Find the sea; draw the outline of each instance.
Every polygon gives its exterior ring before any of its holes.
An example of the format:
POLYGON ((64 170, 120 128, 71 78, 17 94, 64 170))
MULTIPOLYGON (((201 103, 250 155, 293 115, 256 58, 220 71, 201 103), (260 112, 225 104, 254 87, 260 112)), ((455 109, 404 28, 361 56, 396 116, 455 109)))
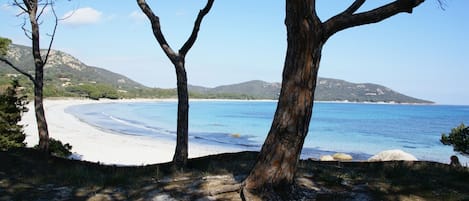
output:
MULTIPOLYGON (((420 160, 433 161, 448 163, 451 155, 457 155, 463 164, 469 164, 469 158, 454 152, 451 146, 445 146, 439 141, 443 133, 449 133, 451 129, 463 123, 469 124, 469 106, 439 105, 383 104, 316 102, 313 108, 313 114, 308 133, 304 143, 301 158, 318 158, 322 155, 331 154, 339 152, 351 154, 357 160, 364 160, 383 150, 400 149, 415 156, 420 160)), ((277 104, 275 101, 203 101, 197 100, 190 102, 189 123, 189 141, 193 143, 228 146, 246 150, 260 150, 271 125, 277 104)), ((175 140, 177 120, 177 101, 156 101, 154 102, 133 102, 103 103, 79 105, 68 107, 66 111, 84 122, 104 130, 124 135, 148 136, 156 140, 160 139, 175 140)))

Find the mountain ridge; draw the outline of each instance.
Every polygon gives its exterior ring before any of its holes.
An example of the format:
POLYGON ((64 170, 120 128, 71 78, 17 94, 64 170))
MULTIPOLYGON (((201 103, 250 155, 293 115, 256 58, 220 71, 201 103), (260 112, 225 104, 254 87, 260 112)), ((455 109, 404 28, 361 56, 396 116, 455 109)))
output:
MULTIPOLYGON (((112 90, 113 98, 174 98, 178 96, 175 88, 169 89, 151 88, 143 85, 123 75, 101 68, 87 65, 81 61, 69 54, 58 50, 51 50, 48 62, 45 68, 45 85, 48 92, 46 95, 51 96, 84 96, 89 97, 92 92, 105 90, 107 91, 112 90), (95 85, 99 85, 96 89, 92 89, 95 85), (105 85, 104 89, 101 85, 105 85)), ((404 95, 384 86, 371 83, 352 83, 344 80, 320 77, 317 81, 316 95, 315 100, 322 101, 363 102, 415 103, 434 103, 430 101, 419 99, 404 95)), ((210 88, 201 86, 192 85, 188 85, 191 98, 218 98, 241 99, 278 99, 281 87, 281 83, 277 82, 272 83, 259 80, 252 80, 244 82, 219 86, 210 88)), ((26 46, 11 44, 6 57, 10 62, 28 72, 34 73, 33 60, 31 54, 31 48, 26 46)), ((12 75, 21 77, 21 75, 0 61, 0 79, 4 79, 12 75)), ((27 87, 33 88, 31 84, 24 81, 27 87)))

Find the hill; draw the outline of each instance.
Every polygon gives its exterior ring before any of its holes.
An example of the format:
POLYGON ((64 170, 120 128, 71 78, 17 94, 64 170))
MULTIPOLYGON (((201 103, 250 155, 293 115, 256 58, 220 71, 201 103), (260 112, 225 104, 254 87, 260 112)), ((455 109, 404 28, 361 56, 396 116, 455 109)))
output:
MULTIPOLYGON (((315 100, 322 101, 336 101, 359 102, 383 102, 406 103, 431 103, 433 102, 407 96, 380 85, 368 83, 353 83, 342 80, 326 78, 318 78, 315 100)), ((213 88, 207 88, 199 86, 189 86, 189 90, 195 92, 208 95, 213 94, 238 94, 247 99, 277 99, 279 95, 281 87, 281 83, 272 83, 256 80, 230 85, 226 85, 213 88)))
MULTIPOLYGON (((81 97, 99 98, 103 97, 110 98, 177 98, 176 89, 171 89, 149 88, 124 76, 98 67, 88 66, 71 55, 60 51, 52 50, 50 55, 48 64, 45 67, 45 88, 44 92, 46 97, 83 96, 81 97)), ((316 100, 323 101, 373 102, 418 103, 431 103, 430 101, 422 100, 401 94, 381 85, 366 83, 362 84, 352 83, 343 80, 324 78, 318 78, 316 93, 316 100)), ((218 98, 235 99, 277 99, 280 91, 281 83, 270 83, 258 80, 251 81, 229 85, 225 85, 211 88, 189 85, 189 89, 191 98, 207 98, 214 99, 218 98)), ((12 44, 10 47, 6 58, 15 65, 24 70, 30 72, 34 71, 30 47, 12 44)), ((2 62, 0 62, 0 84, 6 84, 11 77, 19 77, 22 84, 27 90, 32 95, 32 85, 25 78, 2 62)))
MULTIPOLYGON (((44 81, 45 83, 44 95, 47 97, 56 96, 54 97, 73 96, 71 97, 82 96, 96 98, 104 97, 111 98, 153 97, 172 97, 176 95, 175 90, 167 89, 152 89, 145 86, 124 76, 99 67, 88 66, 71 55, 61 51, 51 50, 48 62, 44 69, 45 73, 44 81)), ((16 66, 34 75, 34 67, 30 47, 12 44, 9 48, 6 58, 16 66)), ((18 77, 29 93, 32 93, 32 84, 17 72, 2 62, 0 62, 0 84, 4 84, 10 80, 9 77, 18 77)), ((41 52, 45 55, 45 49, 41 52)))

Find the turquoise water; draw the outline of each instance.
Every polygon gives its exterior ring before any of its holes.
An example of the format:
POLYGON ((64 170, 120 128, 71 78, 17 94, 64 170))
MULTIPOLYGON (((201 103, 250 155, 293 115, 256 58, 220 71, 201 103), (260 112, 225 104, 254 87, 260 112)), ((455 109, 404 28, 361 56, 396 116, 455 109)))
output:
MULTIPOLYGON (((455 154, 450 146, 443 146, 439 141, 442 132, 447 133, 462 122, 469 124, 469 106, 417 105, 365 104, 339 103, 315 103, 313 115, 301 158, 313 157, 317 158, 322 154, 337 152, 351 153, 357 159, 364 159, 383 150, 400 149, 415 155, 419 160, 429 160, 447 163, 450 156, 455 154)), ((191 101, 190 106, 189 129, 190 140, 199 143, 205 143, 239 147, 246 150, 259 150, 271 125, 277 102, 247 101, 191 101)), ((144 135, 156 138, 175 139, 177 102, 142 102, 138 103, 111 103, 80 105, 70 107, 65 110, 83 121, 106 130, 129 135, 144 135)), ((462 163, 468 163, 469 159, 458 155, 462 163)))

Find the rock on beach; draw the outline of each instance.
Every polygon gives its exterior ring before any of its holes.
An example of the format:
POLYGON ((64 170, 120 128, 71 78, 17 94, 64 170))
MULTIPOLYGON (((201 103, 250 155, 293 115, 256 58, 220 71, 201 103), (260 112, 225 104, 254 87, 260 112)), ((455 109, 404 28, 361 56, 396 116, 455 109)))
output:
POLYGON ((377 154, 369 158, 368 161, 372 162, 377 161, 416 161, 418 160, 416 157, 409 153, 405 152, 401 150, 395 149, 397 150, 388 150, 380 152, 377 154))

